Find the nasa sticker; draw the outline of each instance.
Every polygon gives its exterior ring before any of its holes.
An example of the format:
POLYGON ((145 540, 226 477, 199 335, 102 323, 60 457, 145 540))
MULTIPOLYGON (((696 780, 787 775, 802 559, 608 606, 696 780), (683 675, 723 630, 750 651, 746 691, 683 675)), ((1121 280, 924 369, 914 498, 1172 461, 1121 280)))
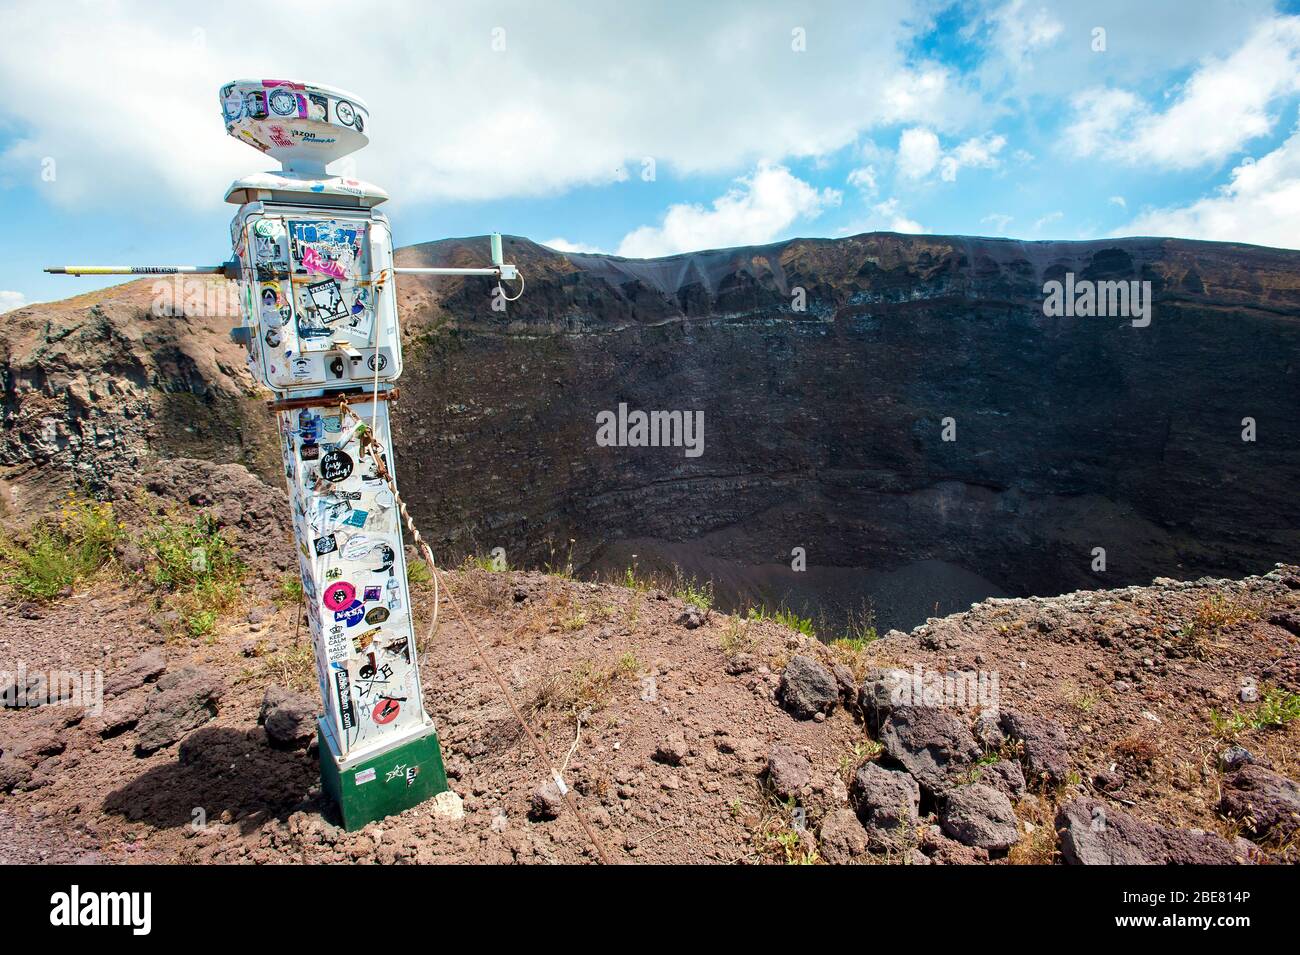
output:
POLYGON ((354 467, 352 458, 345 452, 341 450, 333 450, 324 455, 320 460, 320 472, 323 479, 332 483, 336 483, 345 480, 352 474, 354 467))
POLYGON ((347 627, 351 627, 362 621, 364 614, 364 605, 359 601, 354 601, 345 608, 335 611, 335 621, 342 623, 347 627))
POLYGON ((323 600, 325 606, 332 611, 340 611, 352 604, 356 596, 356 591, 353 585, 345 581, 341 581, 330 585, 325 590, 323 600))

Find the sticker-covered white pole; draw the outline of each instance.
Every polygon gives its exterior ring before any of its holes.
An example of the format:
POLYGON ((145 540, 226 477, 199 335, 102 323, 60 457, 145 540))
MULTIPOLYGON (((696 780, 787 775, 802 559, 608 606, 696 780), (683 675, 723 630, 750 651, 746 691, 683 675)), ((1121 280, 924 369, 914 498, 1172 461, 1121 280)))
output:
POLYGON ((241 284, 243 322, 231 335, 247 347, 250 369, 273 393, 322 705, 319 727, 322 783, 350 830, 414 805, 447 789, 437 735, 424 706, 398 508, 394 495, 397 465, 391 450, 389 410, 403 362, 395 283, 397 273, 520 278, 517 268, 503 261, 500 235, 492 235, 490 268, 395 268, 388 218, 374 208, 389 198, 377 185, 327 172, 328 164, 368 144, 369 109, 355 95, 331 87, 277 80, 237 80, 221 88, 220 98, 227 133, 280 161, 283 168, 239 178, 228 188, 225 199, 240 206, 231 225, 233 260, 218 266, 55 266, 46 272, 71 275, 220 274, 241 284))

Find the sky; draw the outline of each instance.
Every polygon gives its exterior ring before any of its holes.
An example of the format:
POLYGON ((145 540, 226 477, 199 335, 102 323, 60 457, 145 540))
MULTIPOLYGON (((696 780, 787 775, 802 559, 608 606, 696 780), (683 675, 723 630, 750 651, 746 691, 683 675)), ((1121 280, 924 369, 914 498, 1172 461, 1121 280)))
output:
POLYGON ((351 91, 369 105, 371 143, 353 158, 355 175, 384 187, 398 245, 497 231, 530 238, 558 249, 642 256, 870 231, 1003 236, 1027 240, 1163 235, 1300 248, 1300 0, 1046 0, 856 0, 852 2, 409 2, 145 3, 0 1, 0 223, 0 312, 113 283, 42 275, 53 264, 213 264, 228 258, 229 182, 276 163, 224 134, 217 89, 232 79, 271 77, 321 83, 351 91))

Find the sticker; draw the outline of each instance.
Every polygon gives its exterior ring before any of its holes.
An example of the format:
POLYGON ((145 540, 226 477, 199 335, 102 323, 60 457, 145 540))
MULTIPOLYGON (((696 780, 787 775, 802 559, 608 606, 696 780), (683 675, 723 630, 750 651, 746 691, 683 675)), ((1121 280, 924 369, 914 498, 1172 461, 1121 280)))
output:
POLYGON ((281 344, 281 338, 277 329, 271 328, 265 333, 264 340, 268 347, 273 349, 278 348, 281 344))
POLYGON ((365 613, 362 602, 353 600, 353 602, 346 607, 335 611, 335 620, 339 622, 343 622, 346 626, 351 627, 362 621, 365 613))
POLYGON ((316 554, 321 556, 337 551, 337 541, 332 533, 315 539, 313 543, 316 554))
POLYGON ((356 773, 355 780, 356 785, 360 785, 376 780, 377 772, 374 766, 356 773))
POLYGON ((347 541, 342 550, 341 555, 344 560, 351 561, 359 561, 365 558, 369 552, 380 544, 368 535, 354 535, 347 541))
MULTIPOLYGON (((376 568, 372 568, 372 572, 391 572, 395 559, 395 553, 392 548, 386 545, 381 545, 380 556, 381 565, 376 568)), ((389 583, 395 583, 393 580, 389 583)))
POLYGON ((329 452, 320 459, 320 472, 323 479, 332 483, 336 483, 345 480, 352 474, 354 467, 352 458, 345 452, 341 450, 335 450, 329 452))
POLYGON ((400 710, 400 702, 395 699, 385 697, 380 699, 372 713, 372 718, 377 725, 386 725, 392 722, 397 716, 400 710))
POLYGON ((348 607, 355 601, 356 593, 355 588, 352 584, 345 581, 341 581, 330 585, 324 592, 323 602, 326 607, 333 611, 341 611, 348 607))
MULTIPOLYGON (((386 355, 378 353, 378 371, 383 372, 386 368, 388 361, 386 355)), ((373 353, 367 360, 367 366, 372 372, 376 370, 376 357, 373 353)))
POLYGON ((366 624, 377 624, 386 621, 390 616, 389 611, 384 607, 380 606, 371 609, 364 617, 366 624))
POLYGON ((305 357, 298 357, 291 360, 290 364, 292 377, 299 380, 312 378, 313 374, 312 363, 310 359, 305 357))
POLYGON ((368 662, 361 667, 358 672, 359 677, 363 680, 370 680, 375 677, 377 670, 373 653, 368 655, 368 662))
POLYGON ((283 89, 277 89, 271 92, 269 99, 269 105, 272 112, 279 116, 297 116, 300 112, 299 105, 301 97, 291 91, 283 89))
POLYGON ((366 602, 379 600, 381 595, 381 588, 377 586, 367 586, 364 590, 364 596, 363 598, 366 602))
POLYGON ((355 727, 355 716, 350 694, 350 683, 346 670, 340 669, 335 671, 336 685, 338 696, 341 725, 345 732, 355 727))
POLYGON ((354 509, 343 522, 346 525, 358 528, 364 528, 368 516, 368 512, 358 509, 354 509))

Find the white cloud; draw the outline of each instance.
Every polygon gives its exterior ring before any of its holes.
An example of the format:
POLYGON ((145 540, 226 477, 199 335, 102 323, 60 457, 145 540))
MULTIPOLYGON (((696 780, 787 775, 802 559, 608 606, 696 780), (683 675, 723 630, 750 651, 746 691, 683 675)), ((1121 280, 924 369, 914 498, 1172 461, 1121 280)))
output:
POLYGON ((1099 82, 1099 75, 1115 87, 1137 89, 1165 81, 1170 74, 1195 69, 1206 57, 1223 57, 1238 49, 1260 22, 1276 15, 1277 0, 1234 0, 1230 3, 1180 3, 1174 0, 1156 3, 1135 3, 1131 0, 1012 0, 1003 3, 969 4, 971 18, 961 35, 981 46, 982 59, 966 82, 975 82, 985 98, 1018 115, 1047 99, 1066 98, 1099 82), (1106 31, 1106 51, 1093 50, 1093 30, 1100 26, 1106 31))
POLYGON ((1034 231, 1040 231, 1046 226, 1063 219, 1064 215, 1063 211, 1055 211, 1035 220, 1033 227, 1034 231))
POLYGON ((1034 52, 1053 44, 1064 33, 1064 24, 1044 6, 1029 6, 1022 0, 1010 0, 987 16, 991 45, 1004 59, 1011 70, 1020 72, 1032 69, 1034 52))
POLYGON ((1111 204, 1116 205, 1123 209, 1127 209, 1127 202, 1124 196, 1120 195, 1111 195, 1107 201, 1111 204))
POLYGON ((1001 213, 992 213, 980 219, 981 224, 988 224, 992 226, 992 232, 998 234, 1005 234, 1008 224, 1013 220, 1013 216, 1001 213))
POLYGON ((992 134, 968 139, 949 151, 943 151, 938 135, 924 127, 912 127, 901 133, 897 154, 898 171, 904 178, 914 180, 923 179, 937 167, 943 181, 955 181, 959 169, 966 167, 994 168, 1000 163, 998 155, 1007 143, 1004 136, 992 134))
POLYGON ((1115 235, 1154 235, 1241 242, 1285 248, 1300 248, 1300 131, 1298 127, 1285 142, 1257 161, 1246 160, 1232 170, 1230 182, 1216 194, 1185 206, 1143 211, 1115 235))
POLYGON ((541 242, 540 244, 553 249, 557 251, 569 253, 599 253, 602 251, 597 247, 585 244, 572 242, 562 237, 555 237, 541 242))
POLYGON ((381 25, 365 6, 324 0, 306 17, 298 7, 233 0, 219 8, 195 2, 161 5, 125 0, 78 6, 76 16, 56 16, 38 6, 5 6, 5 42, 0 47, 0 120, 17 134, 0 161, 0 170, 19 178, 35 176, 44 157, 57 160, 57 180, 42 192, 68 208, 96 200, 106 206, 217 207, 230 179, 274 164, 224 135, 216 98, 220 84, 264 72, 349 88, 370 105, 373 144, 357 156, 357 174, 390 189, 398 201, 487 199, 555 194, 577 186, 612 182, 652 157, 664 174, 733 173, 766 158, 822 157, 851 144, 869 128, 922 120, 941 130, 959 130, 980 114, 980 102, 944 67, 907 59, 920 24, 908 0, 808 7, 796 19, 809 36, 809 53, 790 49, 791 16, 783 9, 734 1, 711 4, 540 5, 524 2, 428 4, 407 0, 386 4, 381 25), (505 51, 492 51, 492 29, 505 29, 505 51), (339 37, 366 37, 342 49, 339 37))
POLYGON ((761 162, 752 175, 738 179, 736 186, 712 202, 711 209, 695 204, 674 204, 668 209, 660 226, 643 226, 627 234, 620 244, 617 255, 633 257, 653 257, 703 249, 767 243, 776 239, 797 221, 816 218, 826 207, 840 204, 842 194, 830 188, 820 191, 791 174, 785 167, 761 162))
POLYGON ((955 181, 958 170, 964 166, 971 167, 993 168, 998 165, 997 155, 1006 144, 1006 138, 1000 135, 987 135, 983 137, 969 139, 944 156, 940 163, 941 177, 944 181, 955 181))
POLYGON ((902 210, 899 200, 895 197, 872 206, 870 215, 863 219, 858 220, 836 231, 840 235, 849 235, 877 231, 887 231, 911 234, 925 233, 924 227, 917 221, 908 217, 902 210))
POLYGON ((873 213, 887 221, 886 230, 895 232, 917 234, 924 232, 922 225, 915 220, 909 218, 901 212, 898 198, 892 198, 873 207, 873 213))
POLYGON ((1203 61, 1164 111, 1153 110, 1129 90, 1092 88, 1074 97, 1075 120, 1067 130, 1067 146, 1082 156, 1096 155, 1128 164, 1181 170, 1224 161, 1254 138, 1270 133, 1277 118, 1268 111, 1279 98, 1300 91, 1300 17, 1281 17, 1262 22, 1233 54, 1203 61))
POLYGON ((933 170, 939 161, 941 154, 939 139, 934 132, 923 127, 913 127, 903 131, 900 137, 897 155, 898 170, 904 178, 915 179, 923 178, 933 170))
POLYGON ((867 166, 850 170, 846 180, 848 184, 856 187, 867 193, 875 193, 877 189, 877 174, 874 166, 867 166))
POLYGON ((6 290, 0 290, 0 313, 7 312, 22 307, 28 303, 24 294, 18 291, 6 290))

